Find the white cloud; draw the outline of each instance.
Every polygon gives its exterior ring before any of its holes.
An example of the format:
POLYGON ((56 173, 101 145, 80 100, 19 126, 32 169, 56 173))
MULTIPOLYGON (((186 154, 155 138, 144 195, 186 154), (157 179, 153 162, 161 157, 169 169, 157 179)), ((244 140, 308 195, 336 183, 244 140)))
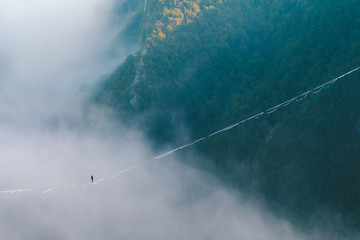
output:
POLYGON ((6 115, 17 120, 26 118, 27 122, 39 116, 43 118, 63 110, 74 102, 79 102, 75 99, 79 93, 79 87, 85 84, 91 84, 102 74, 110 72, 119 61, 129 53, 126 48, 114 48, 113 43, 121 26, 111 28, 113 1, 85 0, 70 1, 52 0, 34 0, 30 1, 18 0, 5 0, 0 3, 0 61, 0 115, 6 115), (108 57, 111 52, 112 57, 108 57))

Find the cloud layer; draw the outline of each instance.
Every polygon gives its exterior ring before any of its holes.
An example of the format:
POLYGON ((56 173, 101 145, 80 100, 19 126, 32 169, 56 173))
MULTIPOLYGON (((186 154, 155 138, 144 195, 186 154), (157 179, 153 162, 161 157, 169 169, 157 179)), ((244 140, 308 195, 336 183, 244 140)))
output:
MULTIPOLYGON (((41 0, 26 1, 22 0, 5 0, 0 3, 0 105, 0 120, 6 117, 10 120, 15 121, 26 118, 25 122, 33 124, 39 117, 43 119, 58 113, 67 111, 79 102, 79 87, 94 83, 100 74, 108 73, 130 52, 127 48, 113 45, 122 26, 112 26, 114 1, 108 0, 103 1, 95 0, 64 1, 56 0, 51 1, 41 0)), ((127 16, 122 16, 125 24, 127 16)))

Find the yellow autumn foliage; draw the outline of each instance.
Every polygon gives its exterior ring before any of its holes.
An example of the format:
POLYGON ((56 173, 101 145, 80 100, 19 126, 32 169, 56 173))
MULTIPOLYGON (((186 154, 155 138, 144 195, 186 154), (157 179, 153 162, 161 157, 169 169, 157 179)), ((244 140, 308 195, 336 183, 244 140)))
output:
POLYGON ((167 36, 162 32, 160 31, 158 34, 158 35, 161 40, 165 38, 167 36))
POLYGON ((166 38, 166 33, 173 31, 177 27, 184 24, 188 24, 192 22, 192 20, 196 18, 200 15, 202 10, 207 10, 215 8, 213 4, 218 3, 222 4, 222 0, 166 0, 158 0, 161 4, 165 5, 160 13, 163 18, 159 19, 155 24, 152 36, 151 35, 150 40, 157 39, 162 39, 166 38), (203 5, 201 4, 205 2, 208 6, 203 5))

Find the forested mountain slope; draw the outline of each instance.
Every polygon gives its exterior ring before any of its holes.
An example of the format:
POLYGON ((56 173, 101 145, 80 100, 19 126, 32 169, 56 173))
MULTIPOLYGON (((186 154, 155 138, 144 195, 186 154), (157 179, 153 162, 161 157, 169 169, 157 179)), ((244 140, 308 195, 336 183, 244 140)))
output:
MULTIPOLYGON (((95 100, 116 110, 123 121, 138 125, 159 145, 178 144, 184 136, 196 139, 264 110, 334 78, 360 65, 360 3, 356 0, 339 1, 321 0, 294 0, 284 1, 246 0, 212 0, 182 1, 148 0, 145 8, 143 1, 130 1, 127 6, 137 11, 128 27, 123 33, 124 39, 139 39, 142 44, 137 54, 128 58, 99 88, 95 100)), ((263 117, 208 140, 196 146, 207 157, 193 163, 199 167, 214 172, 230 186, 252 195, 261 196, 277 212, 300 224, 306 223, 312 227, 326 223, 333 213, 348 227, 359 232, 360 217, 360 73, 355 72, 318 94, 312 96, 300 103, 294 103, 274 114, 263 117)))

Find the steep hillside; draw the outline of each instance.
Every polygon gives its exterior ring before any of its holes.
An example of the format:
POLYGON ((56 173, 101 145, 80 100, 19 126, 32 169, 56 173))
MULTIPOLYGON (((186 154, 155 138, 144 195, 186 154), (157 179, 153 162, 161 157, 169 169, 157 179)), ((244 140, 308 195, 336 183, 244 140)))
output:
MULTIPOLYGON (((142 1, 137 3, 138 12, 126 32, 142 41, 142 47, 135 56, 130 56, 101 86, 96 98, 99 103, 113 107, 123 121, 141 126, 158 145, 178 143, 188 133, 191 139, 201 137, 268 108, 344 73, 360 65, 360 4, 355 0, 344 1, 316 0, 269 1, 225 0, 170 1, 148 0, 145 9, 142 1)), ((195 147, 208 157, 192 164, 215 173, 229 185, 246 193, 263 197, 276 212, 300 224, 315 227, 322 224, 331 226, 334 222, 326 222, 335 214, 347 226, 358 232, 360 224, 360 94, 360 74, 356 72, 317 95, 309 97, 306 101, 293 104, 275 114, 267 116, 210 139, 195 147)))

